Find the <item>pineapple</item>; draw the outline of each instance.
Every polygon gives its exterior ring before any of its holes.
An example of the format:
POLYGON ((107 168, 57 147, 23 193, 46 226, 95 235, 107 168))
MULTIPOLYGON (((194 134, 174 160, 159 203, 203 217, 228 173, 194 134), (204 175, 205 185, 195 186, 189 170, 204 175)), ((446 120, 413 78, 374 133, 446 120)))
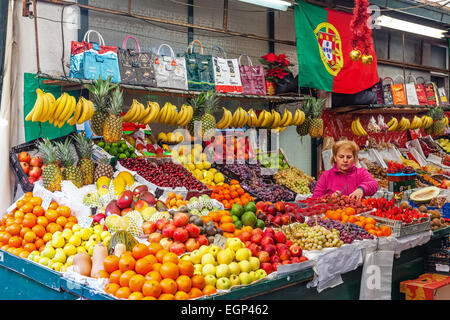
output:
POLYGON ((57 164, 56 147, 51 143, 49 139, 44 139, 43 142, 39 142, 37 145, 38 152, 42 154, 42 156, 45 166, 43 167, 42 176, 43 184, 46 189, 52 192, 61 191, 61 187, 62 175, 60 167, 57 164))
POLYGON ((311 118, 309 122, 309 133, 312 139, 313 138, 317 138, 322 137, 323 133, 323 119, 321 119, 322 111, 323 107, 324 99, 322 99, 312 98, 311 103, 311 118))
POLYGON ((83 180, 83 184, 86 185, 93 184, 94 180, 94 173, 95 165, 93 160, 91 159, 93 150, 93 143, 91 139, 86 139, 82 134, 78 134, 75 138, 75 142, 80 156, 80 160, 79 160, 77 165, 82 174, 83 180))
POLYGON ((95 106, 95 112, 90 120, 91 128, 95 134, 101 136, 103 133, 103 126, 107 113, 109 94, 111 90, 118 86, 118 84, 110 85, 111 76, 104 82, 99 76, 99 80, 94 80, 93 85, 87 85, 86 87, 91 93, 93 95, 92 100, 95 106))
MULTIPOLYGON (((427 135, 429 135, 433 134, 434 126, 434 122, 431 126, 425 129, 424 130, 427 135)), ((435 117, 435 108, 430 108, 428 112, 428 116, 431 117, 434 121, 435 117)))
POLYGON ((304 105, 303 108, 303 110, 305 114, 305 119, 303 123, 296 128, 297 133, 302 137, 307 135, 309 131, 309 127, 311 110, 311 101, 309 98, 304 105))
POLYGON ((205 96, 204 113, 201 117, 200 119, 202 123, 202 134, 207 133, 211 135, 213 135, 215 131, 216 127, 216 122, 213 114, 216 110, 218 106, 219 100, 215 92, 212 91, 208 91, 205 96))
POLYGON ((433 134, 437 135, 441 135, 444 134, 445 124, 443 120, 443 108, 440 106, 436 106, 434 109, 433 118, 434 122, 433 123, 432 130, 433 134))
POLYGON ((105 176, 110 179, 114 178, 113 177, 114 171, 112 167, 109 162, 109 159, 105 158, 100 158, 102 159, 98 162, 94 172, 94 180, 97 181, 100 177, 105 176))
MULTIPOLYGON (((193 116, 189 123, 188 124, 188 129, 192 137, 195 135, 194 128, 196 120, 197 121, 201 121, 202 115, 203 115, 204 105, 206 102, 206 94, 202 92, 198 95, 190 100, 190 104, 192 107, 194 111, 193 116)), ((200 135, 200 132, 197 134, 200 135)))
POLYGON ((119 87, 111 93, 110 102, 110 107, 107 115, 105 120, 103 124, 103 137, 106 142, 112 143, 117 142, 121 140, 123 131, 122 126, 122 120, 119 114, 122 112, 123 100, 123 96, 121 91, 119 87))
POLYGON ((76 187, 81 188, 83 185, 83 179, 81 171, 74 165, 76 160, 72 150, 72 146, 68 138, 63 142, 56 142, 57 150, 57 155, 63 167, 63 179, 71 181, 76 187))

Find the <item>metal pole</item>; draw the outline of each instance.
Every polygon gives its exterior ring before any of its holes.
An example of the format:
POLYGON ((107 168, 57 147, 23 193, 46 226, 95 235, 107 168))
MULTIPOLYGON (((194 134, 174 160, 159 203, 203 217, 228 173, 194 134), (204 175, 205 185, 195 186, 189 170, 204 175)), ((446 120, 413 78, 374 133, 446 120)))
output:
POLYGON ((37 16, 37 4, 36 6, 37 1, 35 0, 33 0, 33 13, 34 19, 35 37, 36 56, 37 68, 37 73, 40 73, 41 71, 40 66, 39 47, 38 35, 37 16))
POLYGON ((228 0, 224 0, 224 4, 223 17, 223 30, 226 31, 227 31, 227 27, 228 11, 228 0))
POLYGON ((403 77, 405 84, 406 82, 406 73, 404 64, 405 62, 405 35, 403 31, 402 34, 402 55, 403 71, 403 77))
MULTIPOLYGON (((188 5, 189 3, 188 10, 188 23, 192 25, 194 21, 193 22, 194 10, 193 3, 194 5, 194 0, 188 0, 188 5)), ((194 30, 192 27, 188 27, 188 46, 194 39, 194 30)))

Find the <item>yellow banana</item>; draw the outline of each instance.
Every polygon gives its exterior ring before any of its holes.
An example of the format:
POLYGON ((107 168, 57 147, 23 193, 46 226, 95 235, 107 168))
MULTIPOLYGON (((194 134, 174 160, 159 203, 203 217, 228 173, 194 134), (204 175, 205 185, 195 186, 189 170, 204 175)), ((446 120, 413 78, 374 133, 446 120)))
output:
POLYGON ((388 131, 395 131, 397 129, 398 125, 398 120, 394 117, 392 117, 390 121, 389 121, 387 125, 388 125, 389 128, 388 131))
POLYGON ((265 110, 262 110, 259 115, 256 123, 255 126, 256 127, 260 128, 262 123, 264 120, 265 110))
POLYGON ((297 107, 294 113, 293 117, 290 124, 288 125, 295 125, 298 121, 300 117, 300 112, 298 111, 300 111, 297 107))
POLYGON ((37 97, 34 105, 32 109, 27 115, 25 119, 27 121, 28 121, 32 120, 33 122, 37 121, 38 117, 37 117, 39 110, 42 110, 42 102, 43 104, 42 95, 42 90, 38 89, 36 91, 37 97))
POLYGON ((122 121, 125 122, 125 123, 130 121, 135 115, 137 111, 137 104, 135 103, 135 99, 133 99, 132 103, 129 109, 126 114, 122 117, 122 121))
POLYGON ((74 115, 67 121, 68 124, 72 126, 75 125, 75 124, 79 118, 82 112, 83 107, 82 102, 82 101, 84 98, 85 97, 80 97, 79 101, 77 102, 74 115))
POLYGON ((55 103, 56 101, 54 95, 51 93, 47 93, 45 94, 49 103, 49 108, 47 113, 44 118, 45 118, 44 122, 50 120, 55 110, 55 103))
POLYGON ((241 120, 239 124, 240 129, 241 128, 245 126, 248 120, 248 112, 242 108, 241 109, 240 111, 241 115, 241 120))
POLYGON ((359 136, 359 134, 356 129, 355 126, 355 120, 353 120, 351 124, 351 128, 352 132, 354 135, 359 136))
POLYGON ((279 125, 281 120, 281 115, 276 111, 272 110, 273 121, 271 125, 272 128, 278 128, 279 125))
POLYGON ((142 111, 140 106, 137 100, 135 99, 133 99, 131 109, 134 109, 133 115, 129 117, 125 122, 135 122, 140 116, 142 111))
POLYGON ((70 95, 69 94, 65 105, 64 108, 58 116, 57 120, 58 120, 59 124, 61 122, 64 122, 64 120, 71 109, 71 108, 76 106, 76 99, 72 96, 70 95), (75 102, 73 106, 72 107, 72 103, 75 99, 75 102))
POLYGON ((64 114, 64 115, 63 119, 59 121, 59 124, 58 126, 60 129, 73 113, 76 107, 76 102, 77 104, 75 97, 71 96, 70 97, 70 103, 68 103, 69 106, 64 114))
POLYGON ((291 112, 287 109, 285 109, 285 113, 287 114, 287 117, 285 121, 280 123, 280 126, 287 126, 291 124, 293 116, 291 112))
POLYGON ((288 117, 287 108, 285 108, 283 115, 280 121, 280 125, 283 124, 285 124, 287 120, 288 117))
POLYGON ((94 105, 92 101, 88 100, 85 99, 85 103, 88 105, 89 111, 88 115, 87 116, 85 121, 87 121, 91 119, 95 111, 94 105))
POLYGON ((90 110, 89 106, 84 99, 81 102, 82 108, 82 112, 77 121, 77 124, 81 124, 85 122, 86 121, 88 116, 90 112, 90 110))
POLYGON ((49 123, 52 124, 55 119, 55 115, 58 109, 60 104, 62 101, 64 97, 64 94, 61 94, 59 98, 55 101, 53 109, 53 111, 50 116, 49 119, 49 123))
POLYGON ((228 117, 227 119, 228 113, 227 115, 227 110, 224 106, 223 109, 223 113, 222 117, 216 125, 216 127, 220 129, 224 129, 224 125, 228 122, 228 117))
POLYGON ((176 125, 179 118, 179 114, 177 110, 177 107, 174 105, 172 105, 173 114, 170 122, 171 125, 176 125))
POLYGON ((367 134, 366 130, 362 127, 362 124, 360 122, 359 116, 356 120, 356 127, 358 131, 362 136, 366 136, 367 134))
POLYGON ((187 111, 185 105, 183 104, 180 108, 180 112, 178 114, 177 121, 176 119, 176 124, 178 125, 184 121, 187 116, 187 111))
POLYGON ((273 119, 271 116, 271 113, 267 112, 269 111, 263 110, 265 111, 264 118, 263 123, 262 121, 261 127, 265 128, 266 127, 270 125, 273 119))
POLYGON ((185 126, 191 121, 193 114, 193 110, 192 106, 188 105, 186 105, 186 107, 188 111, 188 115, 186 119, 181 125, 181 126, 185 126))
POLYGON ((38 121, 40 122, 44 122, 46 121, 45 117, 49 109, 49 104, 48 97, 44 94, 42 96, 43 104, 43 108, 41 113, 40 114, 38 121))
POLYGON ((62 112, 65 110, 66 105, 68 102, 70 98, 69 93, 68 95, 65 91, 60 98, 63 98, 59 101, 61 102, 56 106, 56 109, 53 115, 53 121, 58 120, 59 120, 60 117, 62 112))
POLYGON ((299 126, 299 125, 303 124, 303 123, 305 120, 305 113, 302 111, 304 110, 298 109, 299 111, 299 117, 298 121, 293 125, 299 126))
POLYGON ((443 118, 444 125, 446 128, 447 124, 448 126, 449 120, 445 115, 443 118))
POLYGON ((249 111, 249 118, 247 122, 247 125, 251 127, 255 127, 257 121, 257 117, 253 109, 251 108, 249 111))

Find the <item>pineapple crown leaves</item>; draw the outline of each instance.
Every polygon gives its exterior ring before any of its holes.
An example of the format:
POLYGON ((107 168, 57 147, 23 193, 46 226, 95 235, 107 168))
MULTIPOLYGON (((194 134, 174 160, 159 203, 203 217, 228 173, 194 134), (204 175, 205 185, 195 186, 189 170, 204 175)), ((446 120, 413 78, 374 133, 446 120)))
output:
POLYGON ((69 138, 65 138, 64 142, 55 142, 56 148, 56 153, 58 158, 61 162, 62 166, 65 167, 73 166, 76 160, 72 152, 71 143, 69 138))
POLYGON ((433 118, 432 116, 433 120, 437 120, 438 121, 443 119, 444 112, 442 107, 440 106, 436 106, 435 108, 434 106, 433 118))
POLYGON ((104 111, 107 107, 108 98, 110 91, 118 87, 118 84, 111 84, 111 76, 106 80, 102 80, 100 77, 96 80, 94 80, 92 85, 86 85, 86 87, 90 92, 93 96, 93 101, 96 106, 100 111, 104 111))
POLYGON ((76 147, 82 159, 91 159, 93 151, 93 143, 91 138, 85 138, 83 134, 79 134, 72 138, 75 142, 76 147))
POLYGON ((194 110, 194 115, 201 115, 203 110, 204 110, 204 106, 206 101, 206 94, 204 91, 196 96, 190 99, 189 100, 189 104, 191 105, 194 110))
POLYGON ((310 113, 312 118, 320 118, 322 114, 323 106, 324 103, 326 99, 318 99, 314 97, 315 98, 311 98, 311 108, 310 113))
POLYGON ((205 113, 212 114, 215 112, 218 107, 220 99, 214 91, 208 91, 205 95, 205 109, 204 107, 205 113))
POLYGON ((122 111, 123 103, 123 94, 119 87, 116 87, 116 89, 112 91, 109 97, 109 106, 110 104, 109 112, 114 115, 119 116, 122 111))
POLYGON ((45 164, 55 164, 57 160, 56 151, 56 147, 48 138, 44 138, 43 141, 39 142, 38 141, 37 148, 40 154, 41 153, 45 164))

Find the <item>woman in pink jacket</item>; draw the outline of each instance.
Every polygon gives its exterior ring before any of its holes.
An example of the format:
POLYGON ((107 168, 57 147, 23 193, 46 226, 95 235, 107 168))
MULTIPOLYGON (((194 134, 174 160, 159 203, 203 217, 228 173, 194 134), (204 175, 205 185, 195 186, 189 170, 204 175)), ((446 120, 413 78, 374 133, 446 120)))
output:
POLYGON ((328 194, 339 193, 339 194, 348 195, 352 198, 359 200, 365 196, 371 196, 375 194, 378 189, 378 183, 365 168, 357 168, 354 163, 358 160, 359 147, 354 141, 342 140, 335 143, 332 149, 333 155, 331 161, 333 168, 322 173, 314 190, 313 198, 320 198, 328 194))

